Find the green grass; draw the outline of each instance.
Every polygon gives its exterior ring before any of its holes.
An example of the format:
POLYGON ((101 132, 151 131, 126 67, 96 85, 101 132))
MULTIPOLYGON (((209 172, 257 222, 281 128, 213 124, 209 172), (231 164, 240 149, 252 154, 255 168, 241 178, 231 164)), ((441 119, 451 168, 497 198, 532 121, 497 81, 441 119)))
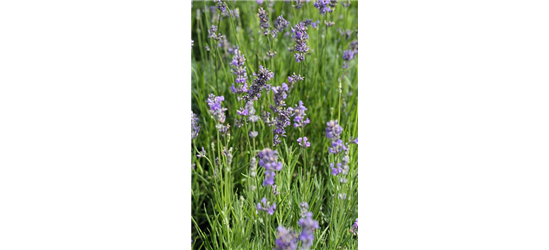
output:
MULTIPOLYGON (((311 2, 304 1, 303 9, 294 9, 291 2, 277 1, 273 2, 267 1, 260 5, 253 1, 226 1, 227 10, 238 10, 239 17, 228 16, 218 19, 219 10, 210 11, 210 6, 216 6, 213 1, 195 1, 191 12, 193 45, 192 50, 192 111, 199 116, 201 129, 198 137, 192 141, 192 205, 192 229, 193 249, 272 249, 275 245, 278 225, 300 231, 298 222, 301 217, 300 202, 307 202, 315 220, 319 222, 312 249, 358 249, 358 238, 349 231, 358 215, 358 164, 357 145, 349 144, 350 167, 346 183, 340 183, 339 177, 331 175, 330 162, 341 162, 342 154, 329 154, 330 141, 325 134, 326 122, 337 119, 343 128, 342 140, 347 143, 351 137, 358 137, 358 93, 357 56, 349 62, 349 68, 343 68, 343 50, 347 50, 350 43, 359 39, 354 31, 349 38, 339 33, 338 29, 355 31, 358 27, 358 2, 351 2, 351 6, 343 7, 340 2, 333 13, 321 15, 311 2), (273 86, 280 86, 292 72, 306 77, 289 90, 286 102, 288 107, 293 107, 301 100, 308 109, 306 113, 311 122, 303 128, 286 127, 286 136, 279 145, 273 146, 273 128, 261 121, 254 123, 249 122, 241 127, 235 125, 236 111, 245 104, 229 89, 236 79, 231 70, 232 55, 224 48, 217 46, 217 41, 208 38, 208 30, 211 25, 218 25, 218 32, 225 35, 231 46, 237 45, 245 56, 248 75, 248 86, 252 85, 252 72, 257 72, 260 64, 274 72, 274 78, 269 83, 273 86), (284 168, 275 177, 280 195, 273 194, 271 187, 263 186, 263 167, 257 166, 257 175, 250 176, 250 159, 264 148, 270 148, 277 151, 284 168), (294 53, 288 50, 295 43, 291 37, 284 34, 299 22, 309 18, 320 23, 317 29, 308 26, 309 39, 307 43, 310 49, 303 62, 297 63, 294 58, 294 53), (211 116, 206 101, 210 94, 226 97, 221 105, 227 108, 225 124, 230 124, 230 136, 224 136, 217 131, 215 119, 211 116), (289 26, 275 38, 260 34, 259 19, 257 15, 259 6, 268 12, 271 28, 276 17, 281 15, 290 22, 289 26), (274 215, 256 211, 256 205, 264 197, 277 205, 274 215), (301 148, 295 140, 305 135, 311 143, 310 148, 301 148), (197 153, 202 147, 207 151, 206 157, 198 158, 197 153), (266 53, 270 50, 277 52, 273 59, 266 59, 266 53), (223 148, 232 150, 232 159, 222 153, 223 148), (249 131, 259 131, 255 139, 248 136, 249 131), (334 26, 326 27, 324 20, 336 22, 334 26), (342 193, 347 195, 346 199, 337 198, 342 193), (218 158, 220 164, 213 164, 218 158)), ((264 110, 272 113, 269 106, 274 104, 272 91, 264 91, 254 106, 258 115, 264 110)))

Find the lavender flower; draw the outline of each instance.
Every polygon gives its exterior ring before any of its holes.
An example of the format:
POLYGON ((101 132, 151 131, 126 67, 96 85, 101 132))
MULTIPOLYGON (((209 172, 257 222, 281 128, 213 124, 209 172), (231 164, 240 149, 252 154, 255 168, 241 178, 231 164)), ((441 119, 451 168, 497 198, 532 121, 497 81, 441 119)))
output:
POLYGON ((335 140, 339 139, 343 131, 343 128, 339 125, 337 120, 333 121, 334 120, 327 122, 326 133, 327 138, 334 140, 335 140))
POLYGON ((343 171, 341 167, 341 163, 337 163, 337 168, 334 168, 334 164, 332 163, 330 163, 330 166, 332 170, 332 175, 336 176, 340 174, 343 171))
POLYGON ((260 151, 258 155, 260 159, 259 161, 259 165, 265 168, 265 178, 263 184, 265 186, 272 186, 274 183, 275 172, 273 171, 280 171, 282 167, 282 163, 277 161, 278 157, 278 155, 277 151, 274 151, 268 148, 266 148, 261 151, 260 151))
POLYGON ((301 137, 297 139, 298 143, 300 146, 305 148, 310 147, 310 142, 309 142, 307 137, 301 137))
POLYGON ((215 33, 217 32, 217 26, 213 25, 212 25, 208 31, 208 38, 209 38, 213 39, 217 41, 221 39, 222 37, 223 36, 219 33, 215 33))
POLYGON ((264 34, 266 37, 269 33, 269 29, 270 25, 268 21, 268 17, 266 11, 261 7, 258 11, 258 16, 260 20, 260 27, 264 30, 264 34))
POLYGON ((287 97, 288 87, 285 82, 281 84, 283 85, 274 87, 271 88, 274 94, 274 98, 275 104, 278 108, 279 107, 285 106, 285 101, 284 101, 287 97))
POLYGON ((314 7, 320 10, 320 14, 325 14, 327 12, 331 12, 331 10, 329 6, 330 0, 316 0, 314 3, 314 7))
POLYGON ((295 5, 292 6, 295 7, 297 9, 299 9, 303 7, 303 0, 295 0, 295 5))
POLYGON ((302 243, 302 247, 306 249, 308 249, 312 246, 314 238, 314 230, 319 228, 319 226, 318 222, 312 219, 312 214, 313 213, 309 212, 305 215, 305 217, 300 219, 298 223, 301 227, 302 231, 299 237, 299 239, 302 243))
POLYGON ((207 102, 210 108, 210 112, 214 117, 218 123, 224 123, 225 121, 225 112, 227 109, 221 106, 221 102, 225 100, 223 96, 216 96, 212 94, 210 94, 208 100, 207 98, 207 102))
POLYGON ((291 32, 292 30, 292 38, 294 39, 296 43, 294 46, 293 50, 296 52, 295 57, 296 61, 299 62, 303 61, 305 59, 305 55, 309 50, 309 48, 306 43, 309 37, 306 31, 307 31, 307 26, 302 23, 298 23, 298 24, 293 27, 292 26, 291 32))
POLYGON ((198 116, 192 112, 191 125, 191 135, 192 139, 195 139, 198 135, 200 130, 200 126, 198 122, 199 122, 198 116))
POLYGON ((291 230, 287 229, 283 226, 279 226, 277 230, 278 230, 278 237, 275 241, 276 246, 272 249, 274 250, 293 250, 297 249, 297 234, 291 230))
POLYGON ((251 138, 255 138, 258 134, 258 132, 256 131, 251 131, 250 130, 249 135, 251 138))
POLYGON ((358 219, 357 217, 351 229, 350 230, 351 233, 353 233, 353 235, 357 235, 358 233, 358 219))
POLYGON ((263 3, 263 0, 256 0, 256 2, 259 6, 260 5, 263 3))
POLYGON ((288 86, 291 88, 293 88, 294 83, 298 82, 296 81, 301 81, 305 78, 300 75, 296 75, 294 72, 291 76, 288 76, 288 81, 290 85, 288 86))
POLYGON ((275 29, 273 30, 272 37, 276 37, 276 36, 278 33, 283 31, 289 24, 289 22, 283 18, 282 14, 281 16, 278 17, 274 23, 274 27, 275 29))
POLYGON ((215 5, 216 3, 216 8, 220 10, 223 14, 226 10, 225 4, 224 2, 226 1, 222 0, 214 0, 215 5))
POLYGON ((275 185, 272 186, 273 193, 275 196, 280 194, 278 190, 277 191, 277 186, 275 185))
POLYGON ((305 125, 310 123, 310 119, 309 118, 305 119, 305 112, 307 109, 304 105, 303 107, 303 102, 300 100, 298 105, 293 109, 294 113, 294 127, 304 127, 305 125))
POLYGON ((345 193, 340 193, 339 192, 338 197, 340 200, 345 200, 347 198, 347 194, 345 193))
POLYGON ((281 138, 279 137, 286 137, 285 131, 285 127, 289 126, 290 124, 290 119, 293 108, 282 108, 277 111, 278 116, 276 116, 275 121, 275 126, 274 131, 275 135, 273 139, 273 145, 277 145, 281 142, 281 138))
POLYGON ((206 152, 204 148, 203 146, 201 151, 198 151, 197 157, 199 158, 204 157, 206 156, 206 152))
POLYGON ((266 212, 270 215, 273 215, 276 208, 276 204, 274 202, 272 206, 270 206, 270 204, 265 197, 261 201, 261 203, 258 203, 256 208, 257 210, 266 212))
POLYGON ((330 27, 334 25, 335 23, 333 21, 329 21, 325 20, 325 25, 328 27, 330 27))
POLYGON ((330 0, 329 6, 332 8, 332 12, 334 7, 335 8, 337 5, 338 1, 336 0, 330 0))
POLYGON ((303 202, 299 204, 301 211, 301 217, 305 217, 308 212, 309 206, 307 202, 303 202))
POLYGON ((267 88, 267 81, 268 81, 274 77, 274 73, 265 68, 261 65, 260 64, 260 68, 257 74, 253 73, 254 78, 252 86, 248 89, 248 91, 244 97, 242 98, 247 102, 251 100, 257 100, 257 98, 261 96, 260 92, 264 89, 267 88))
POLYGON ((336 139, 338 140, 332 140, 332 143, 330 148, 329 149, 329 153, 331 154, 335 154, 348 150, 348 147, 343 143, 341 139, 336 139))
POLYGON ((356 51, 350 50, 344 50, 343 53, 343 60, 348 61, 352 60, 354 58, 355 52, 356 51))
POLYGON ((247 80, 247 76, 245 64, 245 58, 241 52, 240 50, 235 50, 235 53, 231 62, 232 69, 232 73, 236 75, 236 79, 235 81, 238 86, 236 88, 234 83, 231 87, 231 91, 234 93, 245 93, 247 90, 247 86, 246 82, 247 80))
POLYGON ((358 146, 358 138, 354 138, 352 136, 349 143, 357 144, 358 146))

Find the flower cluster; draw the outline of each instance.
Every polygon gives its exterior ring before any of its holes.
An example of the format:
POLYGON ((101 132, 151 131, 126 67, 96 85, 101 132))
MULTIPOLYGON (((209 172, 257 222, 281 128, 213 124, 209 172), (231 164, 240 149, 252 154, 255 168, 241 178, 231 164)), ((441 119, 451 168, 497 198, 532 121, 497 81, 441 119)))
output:
POLYGON ((222 0, 214 0, 215 5, 216 3, 216 8, 218 9, 223 13, 225 13, 226 9, 225 3, 224 2, 226 1, 222 0))
POLYGON ((297 24, 291 29, 292 33, 292 37, 296 43, 293 48, 293 49, 295 53, 295 58, 297 62, 302 62, 305 58, 305 54, 309 51, 309 47, 307 46, 306 42, 309 38, 307 31, 307 26, 303 23, 301 22, 297 24))
POLYGON ((332 12, 332 11, 329 5, 330 4, 330 0, 316 0, 314 3, 314 7, 320 10, 320 14, 325 14, 327 12, 332 12))
POLYGON ((356 218, 356 219, 350 230, 350 231, 353 235, 357 235, 358 233, 358 218, 356 218))
POLYGON ((255 208, 259 211, 263 211, 266 212, 270 215, 273 215, 276 208, 276 203, 275 205, 274 201, 271 207, 270 204, 265 197, 261 200, 261 203, 257 203, 257 207, 255 208))
POLYGON ((224 36, 219 33, 217 33, 217 26, 213 25, 212 25, 208 31, 208 38, 215 39, 213 40, 219 41, 224 36))
POLYGON ((298 223, 301 227, 302 231, 300 235, 299 234, 299 239, 302 243, 302 247, 305 249, 309 249, 312 246, 314 238, 314 230, 319 228, 319 226, 318 221, 312 219, 312 214, 313 213, 309 212, 305 214, 305 217, 301 218, 298 223))
POLYGON ((270 25, 269 23, 267 14, 265 10, 261 7, 258 11, 258 16, 260 20, 260 26, 264 31, 263 33, 266 37, 269 33, 269 29, 270 25))
POLYGON ((224 123, 225 121, 225 112, 227 109, 221 106, 221 102, 225 100, 223 96, 216 96, 212 94, 210 94, 208 100, 207 98, 207 103, 210 108, 210 112, 215 119, 218 123, 224 123))
POLYGON ((199 122, 198 116, 192 112, 191 125, 191 135, 192 139, 195 139, 198 135, 200 130, 200 126, 198 122, 199 122))
POLYGON ((245 64, 245 58, 241 51, 237 49, 238 50, 235 50, 233 58, 231 62, 232 69, 231 70, 234 75, 236 75, 236 77, 235 81, 237 85, 237 87, 236 88, 234 82, 231 87, 231 91, 234 93, 243 93, 247 91, 247 83, 246 85, 247 78, 247 74, 245 64))
POLYGON ((310 147, 310 142, 309 142, 307 137, 301 137, 297 139, 297 141, 300 146, 305 148, 310 147))
POLYGON ((291 76, 288 76, 288 83, 290 84, 289 87, 292 88, 293 88, 294 83, 298 82, 299 81, 303 81, 304 79, 305 78, 300 75, 296 75, 294 72, 291 76))
POLYGON ((303 102, 300 100, 298 105, 293 109, 294 112, 293 117, 294 115, 294 127, 303 127, 311 122, 309 118, 304 119, 306 115, 305 112, 307 109, 304 105, 303 107, 303 102))
POLYGON ((257 98, 261 96, 260 92, 267 87, 267 82, 273 78, 274 77, 274 73, 260 65, 260 68, 257 74, 253 73, 254 78, 255 78, 251 87, 249 88, 247 93, 243 96, 243 100, 247 102, 251 100, 257 100, 257 98))
POLYGON ((285 228, 286 227, 280 226, 279 226, 277 230, 278 232, 278 236, 276 240, 275 241, 276 246, 272 249, 275 250, 295 250, 297 247, 298 242, 297 235, 293 230, 285 228))
POLYGON ((278 33, 283 31, 289 24, 289 22, 283 18, 282 14, 281 16, 278 17, 274 23, 274 29, 272 33, 272 37, 276 37, 278 33))
POLYGON ((282 168, 282 163, 277 161, 278 159, 278 155, 277 151, 274 151, 268 148, 266 148, 259 152, 258 157, 260 158, 259 163, 260 167, 261 165, 265 170, 265 178, 263 184, 265 186, 272 186, 274 183, 275 171, 280 171, 282 168))

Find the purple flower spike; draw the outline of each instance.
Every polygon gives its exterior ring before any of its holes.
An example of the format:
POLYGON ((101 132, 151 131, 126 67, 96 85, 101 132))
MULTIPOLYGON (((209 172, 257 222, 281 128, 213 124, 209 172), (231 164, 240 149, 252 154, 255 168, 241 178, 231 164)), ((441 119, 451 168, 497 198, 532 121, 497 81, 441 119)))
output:
POLYGON ((300 219, 298 223, 301 226, 302 230, 301 235, 300 233, 299 239, 302 243, 302 245, 305 249, 309 249, 312 246, 314 238, 314 230, 319 228, 319 225, 317 221, 312 219, 312 214, 313 213, 309 212, 305 214, 305 217, 300 219))
POLYGON ((276 246, 272 249, 274 250, 293 250, 297 249, 297 234, 291 230, 286 228, 282 226, 279 226, 277 230, 278 230, 278 236, 276 240, 275 241, 276 246))
POLYGON ((331 12, 331 10, 329 6, 330 2, 330 0, 317 0, 316 2, 315 0, 314 7, 320 10, 320 14, 325 14, 327 12, 331 12))
POLYGON ((277 161, 278 159, 278 153, 268 148, 266 148, 261 151, 260 151, 258 155, 260 159, 259 161, 259 165, 265 168, 265 178, 263 184, 265 186, 270 186, 274 185, 275 181, 274 180, 275 175, 275 171, 280 171, 282 168, 282 163, 277 161))
POLYGON ((310 142, 309 142, 307 137, 300 137, 302 138, 298 138, 297 140, 300 146, 305 148, 310 147, 310 142))
POLYGON ((301 22, 297 24, 291 29, 292 33, 292 37, 295 41, 296 43, 294 46, 293 50, 296 52, 295 57, 296 61, 299 62, 303 61, 305 59, 305 55, 309 50, 309 48, 306 43, 309 37, 306 31, 307 31, 307 25, 302 22, 301 22))
POLYGON ((294 113, 294 127, 303 127, 309 123, 311 123, 310 122, 309 118, 305 119, 305 112, 307 109, 304 105, 303 107, 303 102, 300 100, 298 105, 293 109, 294 113))
POLYGON ((343 169, 341 167, 341 163, 337 163, 337 168, 334 168, 334 164, 332 163, 331 162, 330 166, 332 170, 332 175, 336 176, 341 173, 342 173, 343 169))
POLYGON ((334 120, 327 122, 326 133, 327 138, 334 140, 334 139, 338 140, 341 135, 342 131, 343 133, 343 128, 339 125, 337 120, 333 121, 334 120))
POLYGON ((192 139, 194 139, 198 136, 200 129, 199 120, 197 115, 192 112, 191 125, 191 130, 192 128, 191 135, 192 139))
POLYGON ((223 96, 216 96, 212 94, 210 94, 208 100, 207 98, 207 102, 210 108, 210 112, 217 122, 222 123, 226 122, 225 121, 225 111, 228 109, 221 107, 221 102, 225 100, 223 96))
POLYGON ((270 204, 265 197, 261 201, 261 203, 258 203, 256 209, 262 211, 266 212, 270 215, 273 215, 276 208, 276 204, 274 202, 272 206, 270 206, 270 204))

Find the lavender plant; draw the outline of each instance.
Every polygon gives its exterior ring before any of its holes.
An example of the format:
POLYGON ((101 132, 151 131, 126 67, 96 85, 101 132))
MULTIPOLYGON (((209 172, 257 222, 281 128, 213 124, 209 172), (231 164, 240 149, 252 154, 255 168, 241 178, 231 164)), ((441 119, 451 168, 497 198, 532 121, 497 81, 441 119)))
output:
POLYGON ((357 2, 325 0, 262 1, 194 1, 192 7, 192 77, 191 82, 192 104, 191 130, 192 218, 192 249, 358 249, 358 111, 358 77, 357 2))

